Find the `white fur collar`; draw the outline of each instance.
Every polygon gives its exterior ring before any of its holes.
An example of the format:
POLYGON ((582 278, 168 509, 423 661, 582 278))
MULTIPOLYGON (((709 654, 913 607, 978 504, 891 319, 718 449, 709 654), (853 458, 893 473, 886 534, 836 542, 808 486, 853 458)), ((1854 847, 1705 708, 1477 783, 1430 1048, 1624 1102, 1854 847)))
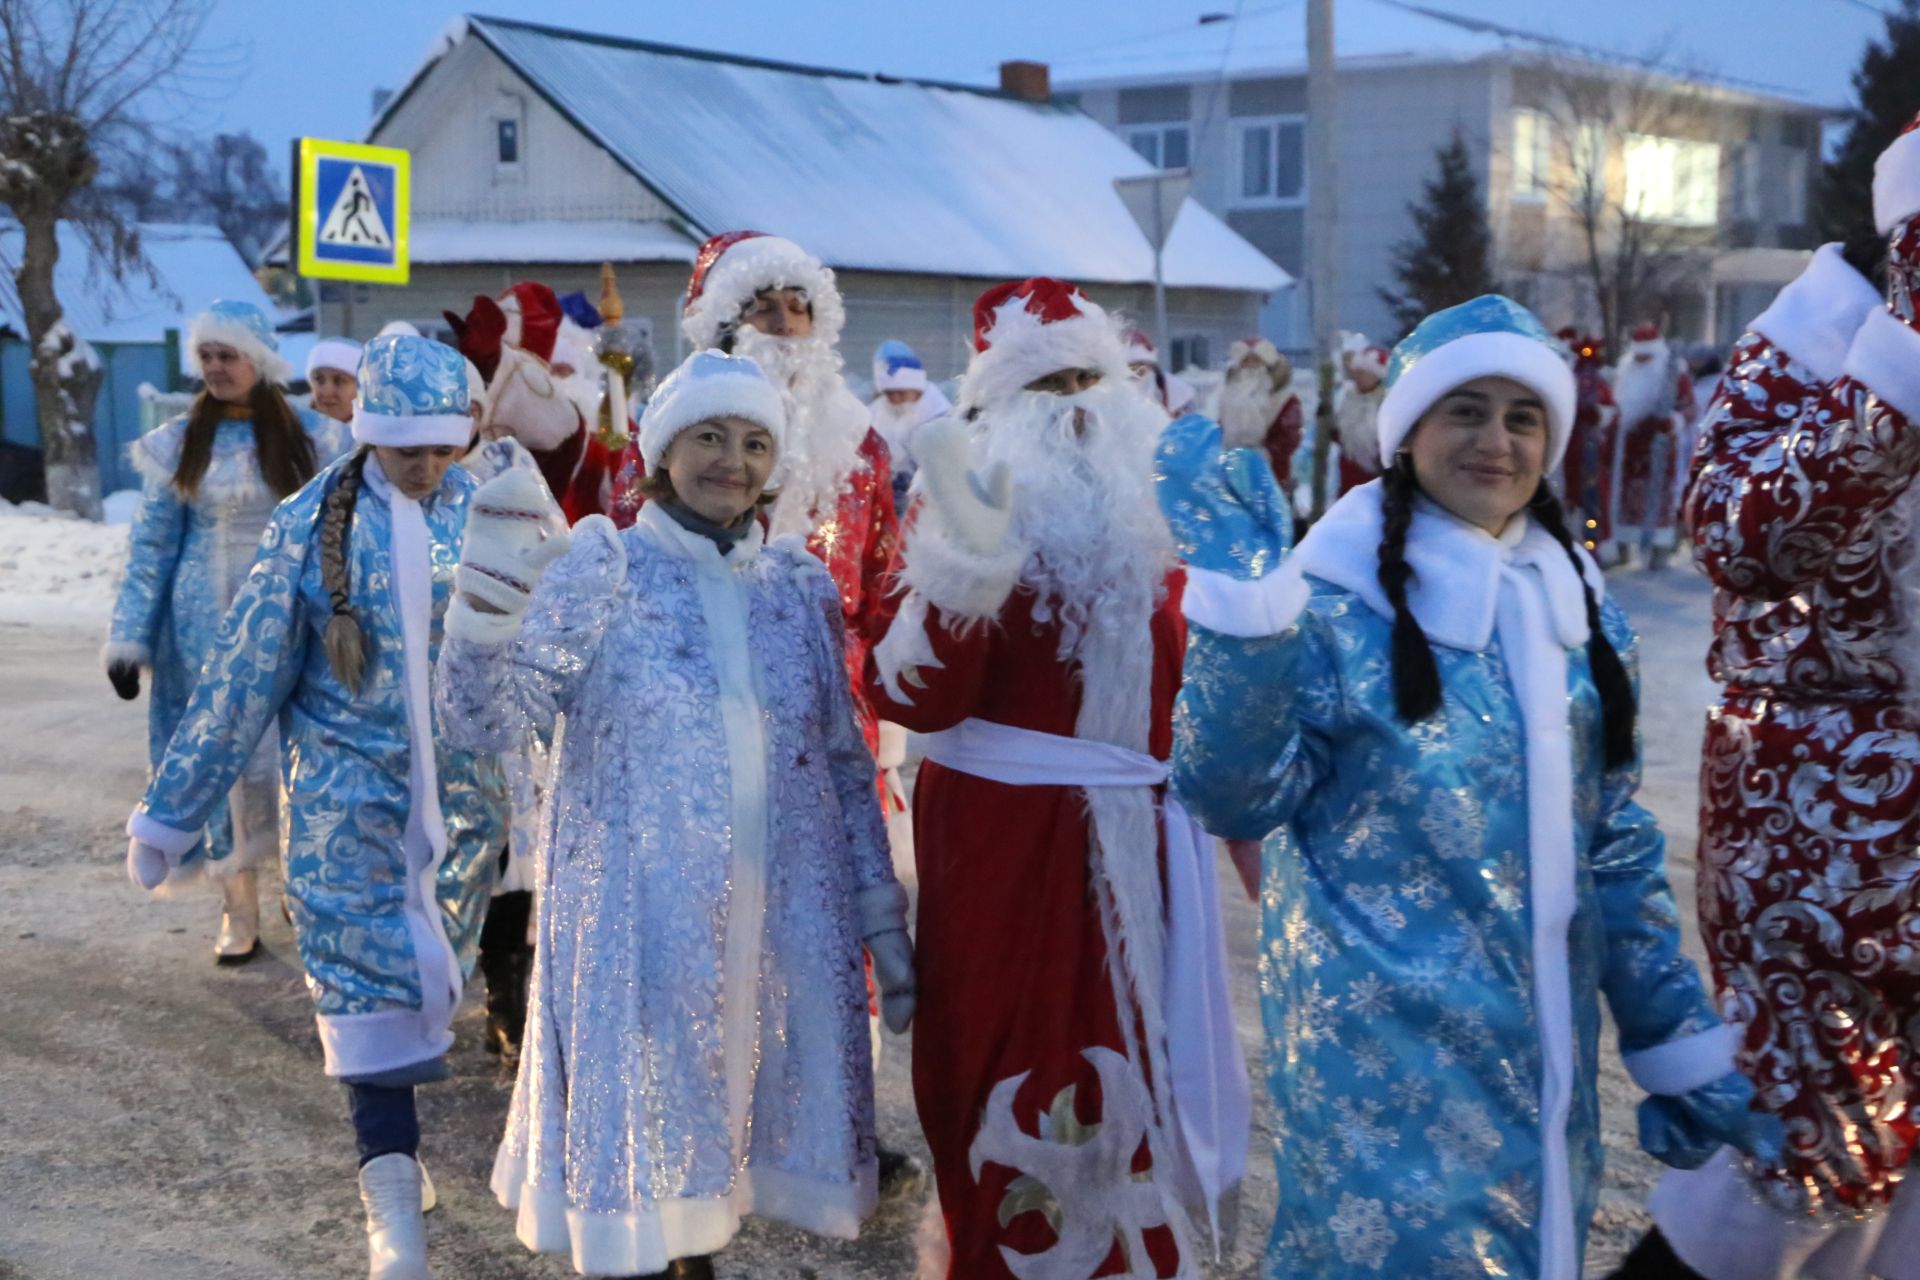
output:
MULTIPOLYGON (((1493 639, 1500 582, 1505 568, 1532 566, 1543 584, 1554 632, 1564 647, 1584 646, 1589 635, 1582 584, 1564 550, 1550 535, 1522 513, 1499 539, 1455 517, 1425 499, 1419 499, 1408 535, 1405 556, 1414 572, 1407 589, 1408 606, 1431 641, 1456 649, 1484 651, 1493 639)), ((1382 483, 1377 480, 1351 490, 1311 529, 1285 564, 1356 594, 1375 612, 1390 619, 1394 612, 1378 582, 1378 552, 1382 536, 1382 483)), ((1605 592, 1598 568, 1581 552, 1582 569, 1598 597, 1605 592)))
POLYGON ((701 572, 734 570, 749 563, 759 554, 764 538, 761 522, 755 518, 746 536, 736 543, 731 552, 723 557, 713 541, 680 525, 659 503, 649 502, 641 507, 636 523, 654 543, 678 558, 689 561, 701 572))

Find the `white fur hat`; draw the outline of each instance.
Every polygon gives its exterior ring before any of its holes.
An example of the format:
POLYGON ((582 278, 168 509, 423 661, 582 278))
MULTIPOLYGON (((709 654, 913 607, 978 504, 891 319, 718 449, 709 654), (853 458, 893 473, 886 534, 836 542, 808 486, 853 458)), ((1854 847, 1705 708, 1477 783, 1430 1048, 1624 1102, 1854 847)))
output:
POLYGON ((1043 276, 1022 281, 1006 283, 985 291, 975 303, 974 353, 957 395, 962 408, 978 407, 1016 393, 1033 381, 1066 368, 1092 369, 1119 380, 1129 376, 1127 355, 1118 327, 1105 311, 1073 285, 1043 276))
POLYGON ((757 362, 748 357, 729 355, 716 350, 695 352, 661 382, 643 412, 638 427, 640 453, 649 472, 657 470, 669 446, 681 432, 698 423, 722 417, 739 417, 766 428, 773 436, 777 450, 784 451, 787 413, 780 393, 767 378, 757 362))
POLYGON ((718 345, 724 331, 735 325, 758 293, 769 288, 792 288, 804 291, 812 307, 814 335, 830 346, 836 345, 845 322, 844 305, 832 271, 790 240, 754 231, 733 231, 710 237, 698 250, 683 308, 681 326, 690 343, 698 350, 718 345))
POLYGON ((1883 235, 1890 235, 1901 225, 1920 211, 1920 116, 1916 116, 1876 160, 1872 190, 1874 215, 1877 228, 1883 235))
POLYGON ((197 351, 203 343, 213 343, 230 347, 239 352, 252 364, 260 377, 270 383, 284 385, 292 378, 292 366, 279 352, 273 330, 265 315, 255 306, 242 301, 219 300, 193 318, 189 331, 186 359, 188 371, 196 377, 203 376, 197 351))
POLYGON ((310 351, 306 365, 306 375, 309 383, 318 369, 328 369, 354 376, 357 372, 363 350, 360 344, 344 338, 326 338, 318 341, 310 351))

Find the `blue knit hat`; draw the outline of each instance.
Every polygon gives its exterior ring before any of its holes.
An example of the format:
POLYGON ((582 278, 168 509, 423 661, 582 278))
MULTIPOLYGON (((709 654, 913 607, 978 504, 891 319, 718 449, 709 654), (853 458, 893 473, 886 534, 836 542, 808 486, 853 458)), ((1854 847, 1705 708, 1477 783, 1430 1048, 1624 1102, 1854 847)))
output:
POLYGON ((285 385, 292 376, 292 365, 278 352, 278 344, 271 324, 258 307, 243 301, 217 300, 194 318, 189 329, 186 361, 189 372, 196 377, 203 376, 198 357, 199 347, 205 342, 231 347, 239 352, 252 364, 260 377, 272 383, 285 385))
POLYGON ((1549 427, 1548 471, 1559 464, 1566 447, 1576 407, 1575 378, 1547 329, 1531 312, 1505 296, 1489 294, 1429 315, 1391 351, 1385 381, 1387 390, 1378 415, 1379 465, 1388 465, 1422 415, 1445 395, 1475 378, 1502 376, 1524 385, 1542 398, 1549 427))
POLYGON ((391 447, 464 446, 470 442, 475 427, 469 412, 467 361, 458 351, 440 342, 414 335, 396 334, 374 338, 366 347, 358 373, 352 423, 356 443, 391 447))

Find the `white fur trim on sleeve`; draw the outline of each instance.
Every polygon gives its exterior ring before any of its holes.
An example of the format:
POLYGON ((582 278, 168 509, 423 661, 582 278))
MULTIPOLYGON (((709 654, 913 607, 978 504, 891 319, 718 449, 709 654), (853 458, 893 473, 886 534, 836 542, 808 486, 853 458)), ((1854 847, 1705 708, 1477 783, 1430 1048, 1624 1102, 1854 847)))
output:
POLYGON ((896 880, 859 890, 856 896, 855 906, 860 937, 866 939, 882 933, 906 929, 907 892, 896 880))
POLYGON ((105 670, 120 662, 128 662, 151 669, 152 664, 150 648, 145 644, 138 641, 115 639, 109 641, 103 648, 101 654, 101 669, 105 670))
POLYGON ((1842 374, 1849 344, 1865 320, 1882 302, 1879 292, 1845 260, 1837 243, 1821 246, 1801 275, 1782 289, 1773 302, 1749 327, 1808 368, 1823 382, 1831 382, 1842 374))
POLYGON ((1873 203, 1876 226, 1883 235, 1891 235, 1899 225, 1920 212, 1920 129, 1900 136, 1881 154, 1876 163, 1873 184, 1873 203))
POLYGON ((126 827, 126 834, 158 849, 167 855, 170 865, 177 866, 181 859, 199 843, 202 834, 198 831, 185 831, 173 828, 150 817, 144 809, 138 809, 130 817, 126 827))
POLYGON ((1216 572, 1189 566, 1181 608, 1187 619, 1215 633, 1242 638, 1254 638, 1277 635, 1296 623, 1311 593, 1299 569, 1284 563, 1276 572, 1255 580, 1238 579, 1216 572))
POLYGON ((901 579, 912 590, 945 613, 962 620, 988 620, 997 616, 1017 583, 1029 553, 1025 546, 1010 538, 1007 549, 991 557, 983 557, 962 546, 942 532, 935 520, 926 520, 915 529, 904 552, 901 579))
POLYGON ((1681 1095, 1719 1079, 1735 1070, 1735 1055, 1739 1042, 1739 1031, 1732 1024, 1721 1024, 1707 1030, 1680 1037, 1645 1049, 1623 1055, 1623 1062, 1633 1080, 1649 1094, 1669 1096, 1681 1095))
POLYGON ((1890 312, 1883 309, 1871 312, 1855 336, 1845 361, 1845 373, 1868 387, 1873 393, 1907 418, 1920 424, 1920 334, 1890 312))

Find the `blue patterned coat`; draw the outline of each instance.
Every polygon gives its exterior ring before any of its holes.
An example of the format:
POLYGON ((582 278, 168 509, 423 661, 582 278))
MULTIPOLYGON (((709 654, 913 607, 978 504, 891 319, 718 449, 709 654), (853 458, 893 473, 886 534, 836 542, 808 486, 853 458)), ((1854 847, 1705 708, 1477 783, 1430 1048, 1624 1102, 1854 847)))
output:
POLYGON ((856 724, 842 659, 839 596, 827 571, 794 538, 761 548, 757 528, 725 557, 650 502, 624 533, 600 516, 575 526, 571 549, 544 573, 519 630, 472 631, 464 609, 455 615, 436 681, 436 699, 451 738, 477 750, 511 749, 528 730, 553 743, 552 784, 539 851, 538 943, 524 1058, 493 1176, 494 1193, 519 1212, 521 1239, 540 1251, 572 1251, 577 1266, 594 1274, 654 1273, 673 1257, 716 1250, 750 1211, 829 1235, 852 1237, 876 1201, 875 1129, 861 937, 904 925, 905 894, 895 880, 868 752, 856 724))
MULTIPOLYGON (((225 419, 216 425, 209 464, 192 500, 185 498, 173 483, 188 426, 186 414, 165 422, 132 444, 131 458, 142 479, 142 498, 132 526, 129 560, 112 619, 107 657, 133 660, 150 666, 149 761, 157 766, 214 643, 217 627, 251 565, 263 532, 279 499, 260 476, 251 420, 225 419)), ((304 409, 296 410, 313 446, 316 466, 323 467, 348 449, 350 441, 346 425, 304 409)), ((251 812, 264 811, 265 839, 272 840, 273 751, 269 747, 255 760, 250 784, 266 791, 262 804, 243 806, 251 812)), ((217 807, 208 820, 206 839, 211 861, 225 861, 234 850, 233 824, 226 809, 217 807)))
MULTIPOLYGON (((1396 716, 1390 666, 1391 613, 1374 581, 1381 522, 1377 483, 1347 495, 1270 578, 1217 590, 1222 576, 1196 573, 1187 595, 1192 634, 1176 722, 1175 781, 1191 811, 1219 836, 1266 839, 1260 972, 1281 1197, 1266 1269, 1270 1277, 1577 1277, 1601 1173, 1596 1059, 1603 991, 1620 1026, 1622 1048, 1648 1088, 1675 1094, 1730 1070, 1731 1050, 1692 964, 1681 955, 1677 913, 1663 870, 1664 839, 1635 797, 1640 766, 1605 770, 1600 706, 1587 659, 1584 602, 1570 561, 1545 532, 1525 524, 1500 541, 1422 504, 1409 539, 1413 609, 1432 643, 1445 695, 1439 716, 1409 727, 1396 716)), ((1603 602, 1603 625, 1632 670, 1634 637, 1618 607, 1603 602)))
MULTIPOLYGON (((425 671, 409 672, 392 558, 394 517, 371 458, 352 520, 348 552, 351 604, 367 639, 368 665, 359 693, 350 692, 331 672, 320 636, 332 610, 322 582, 318 527, 323 498, 335 486, 344 460, 329 466, 276 510, 253 569, 219 628, 211 656, 129 831, 175 858, 198 856, 191 842, 217 808, 262 732, 278 717, 284 747, 286 885, 330 1075, 366 1075, 427 1061, 451 1046, 450 1019, 472 961, 507 816, 504 781, 493 758, 436 746, 429 781, 438 778, 434 796, 420 794, 409 722, 410 676, 429 705, 425 671)), ((431 646, 436 649, 458 559, 473 477, 456 466, 423 504, 431 569, 431 646)))

